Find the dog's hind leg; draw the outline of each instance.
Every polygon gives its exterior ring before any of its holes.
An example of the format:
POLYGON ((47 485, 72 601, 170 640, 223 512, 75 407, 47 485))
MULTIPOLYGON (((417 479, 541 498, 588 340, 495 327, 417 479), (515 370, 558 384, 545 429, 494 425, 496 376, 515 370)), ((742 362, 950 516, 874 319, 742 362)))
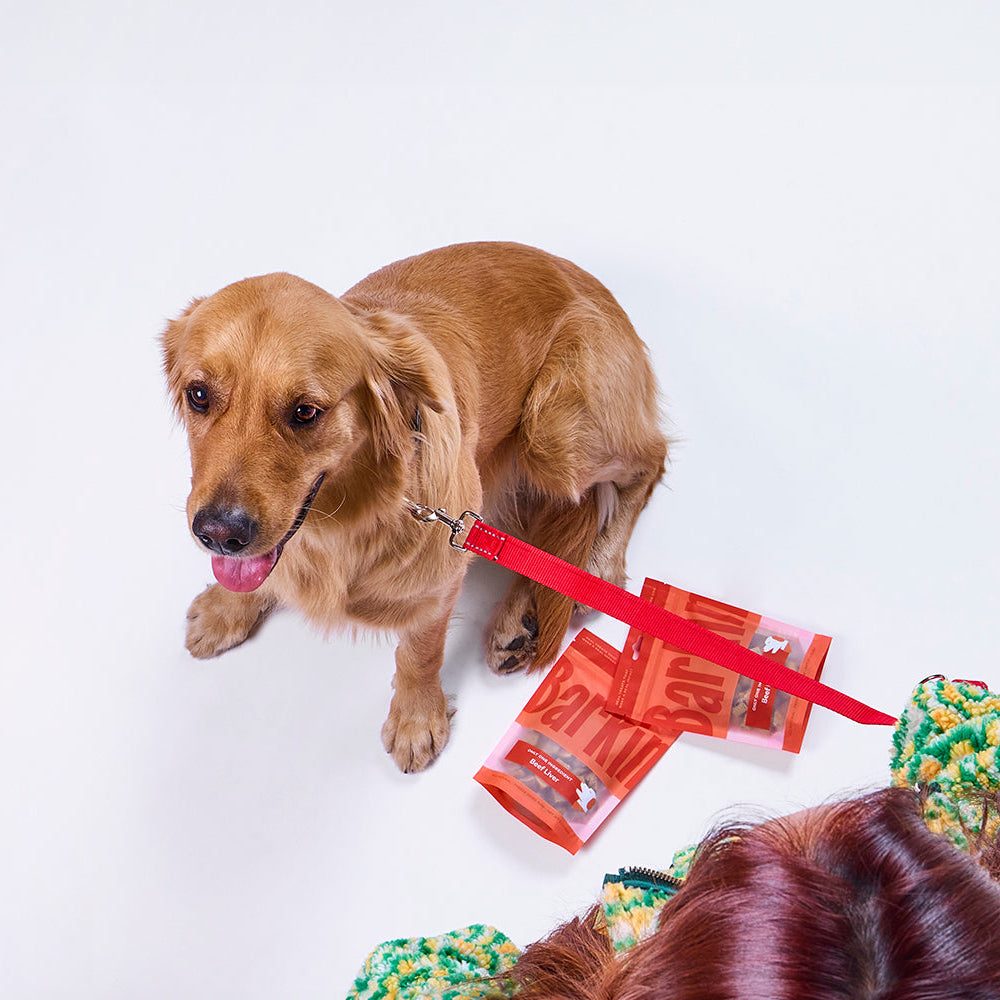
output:
MULTIPOLYGON (((486 632, 486 653, 488 666, 496 673, 509 673, 525 667, 544 667, 555 659, 574 610, 574 601, 524 577, 517 577, 496 609, 486 632)), ((522 538, 534 545, 580 567, 589 562, 598 532, 598 511, 596 491, 590 490, 577 504, 570 500, 542 498, 534 500, 529 516, 524 519, 522 538)))
MULTIPOLYGON (((656 447, 648 465, 623 483, 599 482, 586 491, 579 505, 567 500, 546 500, 539 502, 529 522, 523 524, 521 538, 619 587, 626 583, 626 551, 634 526, 662 473, 663 453, 656 447)), ((487 663, 492 671, 503 674, 526 668, 542 668, 554 660, 573 615, 590 610, 559 594, 524 577, 517 577, 496 609, 487 630, 487 663)))
POLYGON ((665 447, 656 447, 655 442, 648 463, 634 473, 633 477, 622 482, 605 482, 597 484, 594 488, 598 495, 600 525, 585 570, 618 586, 624 586, 626 579, 626 550, 637 520, 662 475, 665 447))
MULTIPOLYGON (((656 386, 642 347, 623 315, 605 315, 593 309, 570 309, 560 322, 560 332, 524 401, 515 446, 514 476, 519 504, 523 504, 516 532, 529 542, 620 586, 625 581, 625 550, 637 518, 663 472, 667 444, 659 428, 656 386), (595 346, 611 340, 617 345, 609 358, 598 355, 595 346)), ((574 611, 573 601, 521 578, 513 583, 487 629, 487 662, 495 672, 506 673, 524 666, 544 667, 555 658, 574 611)))

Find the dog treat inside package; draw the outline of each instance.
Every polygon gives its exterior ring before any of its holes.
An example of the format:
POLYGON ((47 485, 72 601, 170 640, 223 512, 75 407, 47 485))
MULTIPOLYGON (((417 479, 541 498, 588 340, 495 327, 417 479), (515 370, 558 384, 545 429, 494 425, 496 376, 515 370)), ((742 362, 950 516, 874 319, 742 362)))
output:
MULTIPOLYGON (((664 734, 682 730, 799 753, 812 704, 705 661, 632 628, 619 660, 608 704, 610 712, 664 734)), ((643 598, 804 675, 819 680, 832 639, 649 579, 640 593, 643 598)))
POLYGON ((677 738, 677 731, 658 732, 647 726, 608 713, 607 704, 619 662, 619 652, 586 630, 579 633, 554 666, 475 777, 507 811, 544 837, 574 854, 677 738))

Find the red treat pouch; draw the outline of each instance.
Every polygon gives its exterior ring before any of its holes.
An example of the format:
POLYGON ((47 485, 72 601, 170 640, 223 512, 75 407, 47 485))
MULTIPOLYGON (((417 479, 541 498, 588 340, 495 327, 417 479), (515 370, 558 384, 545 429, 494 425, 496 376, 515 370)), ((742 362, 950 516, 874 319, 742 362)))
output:
MULTIPOLYGON (((620 657, 608 706, 609 711, 663 733, 683 730, 798 753, 800 748, 812 704, 708 662, 632 628, 620 657)), ((640 594, 644 599, 814 679, 818 680, 832 639, 655 581, 647 579, 640 594)))
POLYGON ((618 651, 588 631, 582 630, 547 674, 541 684, 475 777, 509 813, 545 838, 575 854, 601 824, 676 739, 677 733, 658 733, 645 726, 611 714, 605 709, 619 659, 618 651))

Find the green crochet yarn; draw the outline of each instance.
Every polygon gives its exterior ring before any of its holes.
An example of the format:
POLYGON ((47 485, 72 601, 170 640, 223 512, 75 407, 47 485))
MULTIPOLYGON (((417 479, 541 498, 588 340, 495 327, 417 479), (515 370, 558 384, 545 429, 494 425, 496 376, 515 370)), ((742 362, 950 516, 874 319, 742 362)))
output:
POLYGON ((918 685, 896 727, 893 738, 891 768, 893 784, 920 788, 926 791, 924 817, 930 829, 947 837, 962 850, 968 849, 970 837, 977 838, 982 832, 994 837, 999 826, 995 809, 989 813, 983 830, 983 791, 990 791, 995 795, 1000 787, 1000 697, 974 684, 934 677, 918 685))
POLYGON ((490 979, 512 969, 520 952, 507 937, 492 927, 479 924, 435 937, 392 940, 380 945, 367 959, 346 1000, 415 1000, 420 997, 435 1000, 464 1000, 468 998, 498 998, 508 996, 500 983, 490 979))
POLYGON ((616 952, 628 951, 655 931, 660 911, 677 893, 686 878, 698 848, 697 843, 675 852, 671 865, 663 873, 647 869, 623 868, 616 874, 610 874, 605 877, 601 898, 602 912, 602 927, 616 952))
POLYGON ((676 893, 653 888, 630 887, 618 882, 606 881, 602 891, 603 928, 616 952, 628 951, 655 931, 660 911, 676 893))

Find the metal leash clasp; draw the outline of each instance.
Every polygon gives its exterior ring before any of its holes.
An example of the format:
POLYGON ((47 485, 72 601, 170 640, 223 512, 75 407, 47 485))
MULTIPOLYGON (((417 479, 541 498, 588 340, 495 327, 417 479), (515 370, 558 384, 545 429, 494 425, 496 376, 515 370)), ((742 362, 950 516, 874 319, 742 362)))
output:
POLYGON ((451 533, 449 543, 455 549, 464 551, 464 545, 457 542, 458 537, 466 530, 465 518, 470 517, 478 521, 482 520, 481 516, 473 511, 467 510, 457 518, 451 518, 443 508, 432 508, 426 505, 417 503, 404 497, 403 501, 409 513, 417 520, 423 523, 441 522, 449 528, 451 533))

